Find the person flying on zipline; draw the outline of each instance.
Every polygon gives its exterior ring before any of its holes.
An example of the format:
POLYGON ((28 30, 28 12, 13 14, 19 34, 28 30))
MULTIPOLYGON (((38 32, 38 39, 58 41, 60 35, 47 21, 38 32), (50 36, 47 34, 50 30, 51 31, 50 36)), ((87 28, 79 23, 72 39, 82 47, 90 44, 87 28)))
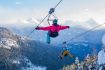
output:
POLYGON ((48 31, 47 36, 47 42, 49 45, 51 41, 50 37, 54 38, 58 36, 59 35, 59 31, 69 28, 71 27, 67 26, 62 26, 58 24, 58 20, 56 18, 55 20, 54 18, 53 23, 51 26, 43 27, 38 27, 34 28, 37 30, 41 30, 48 31))
POLYGON ((63 50, 60 55, 60 59, 62 59, 66 56, 70 56, 70 58, 74 58, 74 55, 72 55, 68 48, 68 46, 66 42, 63 42, 62 46, 63 44, 62 48, 63 46, 63 50))

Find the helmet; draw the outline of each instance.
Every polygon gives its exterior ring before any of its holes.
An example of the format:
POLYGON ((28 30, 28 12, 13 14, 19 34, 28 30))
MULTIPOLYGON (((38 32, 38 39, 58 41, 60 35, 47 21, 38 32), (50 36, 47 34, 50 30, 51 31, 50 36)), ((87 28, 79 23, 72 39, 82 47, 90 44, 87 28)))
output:
POLYGON ((56 19, 53 20, 53 25, 57 25, 58 20, 56 19))

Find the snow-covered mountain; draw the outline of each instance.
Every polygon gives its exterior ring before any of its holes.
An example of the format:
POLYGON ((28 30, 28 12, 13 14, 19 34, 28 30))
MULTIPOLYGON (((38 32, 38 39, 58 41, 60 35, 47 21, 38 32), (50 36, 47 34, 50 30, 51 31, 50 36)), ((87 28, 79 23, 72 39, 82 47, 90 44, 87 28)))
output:
MULTIPOLYGON (((30 40, 28 39, 12 33, 12 32, 5 28, 0 27, 0 63, 1 61, 0 65, 0 69, 2 70, 6 70, 3 68, 8 68, 10 70, 30 70, 34 69, 39 70, 58 70, 64 66, 65 65, 71 64, 71 63, 75 60, 69 57, 65 57, 62 61, 59 57, 59 56, 63 50, 62 45, 56 46, 48 45, 48 44, 33 40, 30 40)), ((100 48, 101 44, 96 44, 90 43, 87 41, 83 42, 79 42, 71 43, 71 41, 68 45, 69 50, 74 56, 78 56, 81 60, 89 53, 90 53, 94 52, 91 50, 94 48, 96 48, 98 52, 99 51, 101 47, 100 48)))
MULTIPOLYGON (((73 21, 69 20, 64 23, 66 25, 70 25, 72 27, 78 28, 89 29, 94 27, 100 24, 101 23, 97 23, 94 19, 91 18, 85 21, 79 22, 81 21, 73 21)), ((102 26, 101 28, 103 28, 102 26)), ((102 22, 102 24, 103 24, 103 23, 102 22)))
POLYGON ((26 43, 28 41, 24 38, 21 38, 21 37, 12 33, 12 32, 5 28, 1 27, 0 28, 0 69, 3 70, 36 70, 34 69, 39 70, 46 70, 46 67, 43 67, 35 65, 29 60, 26 56, 22 55, 22 50, 23 48, 22 47, 25 43, 25 45, 29 45, 26 43), (19 43, 24 43, 22 45, 19 43))

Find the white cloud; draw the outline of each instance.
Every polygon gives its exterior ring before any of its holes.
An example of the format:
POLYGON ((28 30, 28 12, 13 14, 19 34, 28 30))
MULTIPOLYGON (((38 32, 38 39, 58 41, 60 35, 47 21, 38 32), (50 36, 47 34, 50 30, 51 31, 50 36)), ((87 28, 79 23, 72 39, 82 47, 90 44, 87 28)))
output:
POLYGON ((83 10, 88 11, 90 10, 87 8, 83 10))
POLYGON ((14 8, 0 7, 0 25, 4 25, 5 24, 27 25, 28 24, 28 25, 31 25, 32 24, 32 25, 35 25, 36 22, 38 25, 39 21, 34 18, 40 19, 43 18, 46 14, 45 11, 42 11, 42 10, 37 10, 37 9, 29 9, 29 8, 17 8, 17 9, 14 9, 14 8), (31 23, 29 24, 29 23, 31 23), (37 10, 37 11, 36 10, 37 10), (41 12, 41 13, 40 12, 41 12), (39 13, 40 13, 40 14, 39 13))
MULTIPOLYGON (((11 24, 18 23, 20 21, 23 23, 39 23, 39 21, 35 20, 38 19, 40 19, 44 17, 47 13, 47 11, 41 9, 37 10, 36 8, 32 9, 26 8, 21 7, 16 9, 12 8, 10 8, 0 7, 0 24, 3 24, 1 23, 6 24, 11 24), (26 20, 30 18, 31 18, 31 20, 26 20), (35 19, 33 18, 37 18, 35 19)), ((56 12, 58 16, 59 22, 60 23, 64 23, 65 21, 70 19, 74 21, 82 21, 82 22, 89 19, 89 18, 93 18, 94 19, 98 22, 100 23, 104 23, 105 21, 105 12, 104 14, 105 10, 103 8, 103 11, 101 7, 100 9, 98 8, 99 11, 96 10, 98 9, 91 9, 87 7, 87 8, 80 9, 78 10, 74 9, 72 10, 67 10, 59 11, 59 10, 56 12)), ((21 2, 16 2, 17 5, 22 4, 21 2)))
POLYGON ((16 2, 16 5, 20 5, 22 3, 20 2, 16 2))
POLYGON ((36 19, 32 17, 32 18, 27 19, 26 21, 30 23, 35 23, 39 24, 40 22, 36 19))

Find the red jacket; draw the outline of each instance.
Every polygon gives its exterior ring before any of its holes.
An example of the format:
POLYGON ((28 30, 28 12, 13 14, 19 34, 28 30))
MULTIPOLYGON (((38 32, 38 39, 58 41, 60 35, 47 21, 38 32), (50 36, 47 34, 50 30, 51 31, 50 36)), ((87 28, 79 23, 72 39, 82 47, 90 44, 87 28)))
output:
POLYGON ((53 32, 57 31, 58 33, 61 29, 62 30, 69 28, 69 26, 65 26, 57 25, 58 26, 53 26, 43 27, 39 27, 38 30, 50 31, 53 32))

